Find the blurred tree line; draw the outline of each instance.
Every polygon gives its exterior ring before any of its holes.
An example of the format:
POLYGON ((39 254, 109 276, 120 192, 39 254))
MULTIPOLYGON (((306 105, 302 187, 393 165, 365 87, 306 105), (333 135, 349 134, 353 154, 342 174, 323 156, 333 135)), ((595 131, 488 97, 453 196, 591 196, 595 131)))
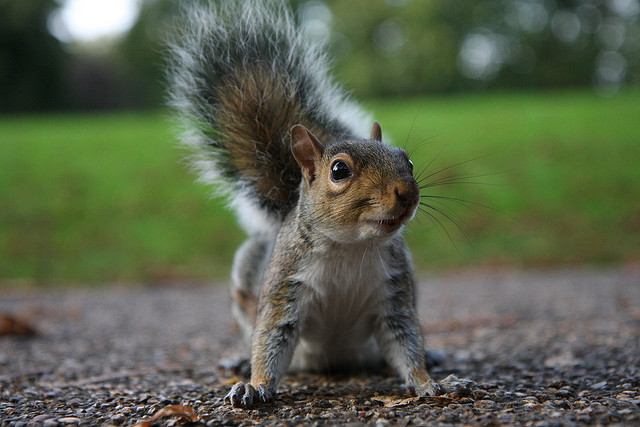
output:
MULTIPOLYGON (((613 94, 623 85, 638 84, 640 77, 640 0, 347 0, 291 0, 298 19, 311 36, 328 42, 337 77, 359 96, 389 96, 502 88, 548 88, 572 86, 592 86, 602 94, 613 94)), ((0 111, 24 111, 62 109, 94 109, 147 107, 161 105, 163 97, 163 45, 184 0, 141 0, 139 18, 131 30, 123 37, 110 43, 70 46, 50 35, 51 13, 61 6, 59 0, 0 1, 0 111)))
POLYGON ((63 81, 68 57, 61 44, 47 30, 47 16, 58 6, 54 0, 32 0, 28 2, 22 1, 0 0, 0 111, 15 110, 49 109, 65 107, 65 97, 63 81))

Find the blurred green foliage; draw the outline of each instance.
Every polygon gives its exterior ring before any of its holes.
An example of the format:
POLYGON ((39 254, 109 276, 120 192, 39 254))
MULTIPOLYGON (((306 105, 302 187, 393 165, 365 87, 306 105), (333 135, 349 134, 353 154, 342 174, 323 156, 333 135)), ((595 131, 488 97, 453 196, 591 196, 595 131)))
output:
POLYGON ((36 0, 22 1, 0 0, 0 111, 28 111, 61 108, 67 106, 65 71, 70 58, 60 42, 49 33, 47 27, 47 19, 50 13, 59 6, 56 0, 36 0))
MULTIPOLYGON (((545 88, 593 86, 599 94, 611 95, 622 87, 640 82, 640 2, 636 0, 430 0, 290 0, 301 25, 314 38, 327 42, 338 78, 359 97, 395 96, 505 88, 545 88)), ((23 2, 0 0, 0 111, 51 109, 107 109, 157 106, 162 103, 164 91, 164 47, 182 7, 189 2, 207 0, 141 0, 139 19, 126 36, 100 45, 65 45, 48 34, 47 18, 58 2, 51 0, 23 2)))
MULTIPOLYGON (((640 6, 637 2, 586 0, 484 0, 480 1, 450 0, 423 1, 409 0, 304 0, 290 1, 301 25, 312 37, 327 43, 339 80, 344 82, 360 97, 409 95, 495 88, 534 88, 593 86, 603 94, 613 93, 625 84, 638 84, 640 76, 640 6)), ((162 77, 149 66, 161 63, 161 36, 171 32, 171 24, 179 13, 176 0, 146 0, 143 4, 141 17, 123 45, 143 49, 134 58, 144 58, 147 75, 162 77)))
POLYGON ((339 76, 361 95, 400 95, 494 88, 538 88, 592 86, 604 94, 615 92, 621 85, 640 83, 640 5, 637 1, 563 0, 488 0, 476 1, 454 0, 422 1, 400 0, 329 0, 325 2, 312 1, 301 5, 303 23, 305 7, 321 10, 324 3, 330 8, 330 14, 317 13, 306 20, 306 24, 322 36, 322 21, 330 28, 329 37, 339 76))

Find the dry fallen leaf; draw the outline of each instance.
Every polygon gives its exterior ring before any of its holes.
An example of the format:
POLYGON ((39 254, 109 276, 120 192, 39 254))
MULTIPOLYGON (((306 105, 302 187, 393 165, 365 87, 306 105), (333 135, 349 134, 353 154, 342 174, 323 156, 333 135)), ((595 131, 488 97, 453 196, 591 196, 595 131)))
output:
POLYGON ((150 419, 138 423, 133 427, 150 427, 161 418, 176 417, 183 421, 194 422, 200 421, 193 408, 185 405, 170 405, 156 412, 150 419))
POLYGON ((376 400, 381 401, 384 405, 384 407, 391 408, 395 408, 405 406, 418 404, 423 403, 448 403, 454 400, 450 397, 445 395, 439 396, 419 396, 403 398, 387 397, 380 396, 376 397, 376 400))
POLYGON ((2 314, 4 315, 0 315, 0 336, 7 336, 11 335, 20 336, 32 336, 36 334, 36 330, 26 322, 12 316, 2 314))
POLYGON ((421 397, 410 397, 406 398, 399 398, 401 399, 396 398, 384 399, 379 399, 384 402, 384 406, 392 408, 404 406, 412 404, 421 399, 419 398, 421 397))

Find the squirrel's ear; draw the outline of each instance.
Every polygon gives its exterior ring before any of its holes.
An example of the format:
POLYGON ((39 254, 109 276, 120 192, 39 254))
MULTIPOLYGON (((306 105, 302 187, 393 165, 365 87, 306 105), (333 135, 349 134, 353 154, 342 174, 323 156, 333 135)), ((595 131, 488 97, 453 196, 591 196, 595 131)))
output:
POLYGON ((293 155, 297 162, 301 168, 303 176, 307 183, 311 186, 315 178, 315 162, 320 159, 323 149, 322 145, 316 137, 308 130, 304 126, 297 124, 292 127, 291 132, 291 146, 293 155))
POLYGON ((382 141, 382 133, 380 125, 377 121, 374 121, 371 131, 371 135, 370 139, 373 140, 382 141))

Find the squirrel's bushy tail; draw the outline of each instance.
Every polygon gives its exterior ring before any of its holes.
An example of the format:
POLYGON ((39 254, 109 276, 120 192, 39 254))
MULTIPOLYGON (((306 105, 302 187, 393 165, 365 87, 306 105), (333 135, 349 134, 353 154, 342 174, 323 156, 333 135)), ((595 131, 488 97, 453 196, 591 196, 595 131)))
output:
POLYGON ((301 172, 291 153, 289 129, 300 122, 322 140, 327 141, 366 136, 362 112, 329 77, 328 62, 319 44, 310 41, 295 23, 293 15, 281 0, 260 0, 252 1, 226 0, 215 6, 194 5, 187 8, 169 52, 170 104, 177 110, 183 130, 183 141, 193 147, 195 152, 194 163, 203 181, 219 184, 218 190, 226 193, 248 231, 274 229, 296 204, 301 172))

